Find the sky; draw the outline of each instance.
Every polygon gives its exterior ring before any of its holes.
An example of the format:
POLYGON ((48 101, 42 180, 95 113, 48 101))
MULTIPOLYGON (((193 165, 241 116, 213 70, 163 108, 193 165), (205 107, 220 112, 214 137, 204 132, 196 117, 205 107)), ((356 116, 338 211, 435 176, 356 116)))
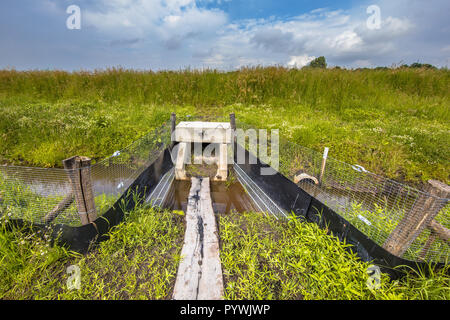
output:
POLYGON ((294 68, 302 67, 318 56, 325 56, 329 66, 340 66, 349 68, 385 66, 392 66, 417 62, 428 63, 441 67, 448 67, 450 62, 450 0, 381 0, 377 1, 329 0, 306 1, 302 0, 65 0, 1 0, 0 5, 0 68, 80 71, 120 67, 141 70, 169 70, 212 68, 222 70, 231 70, 247 66, 267 66, 278 65, 294 68), (79 8, 80 15, 74 15, 74 11, 67 9, 72 6, 79 8))

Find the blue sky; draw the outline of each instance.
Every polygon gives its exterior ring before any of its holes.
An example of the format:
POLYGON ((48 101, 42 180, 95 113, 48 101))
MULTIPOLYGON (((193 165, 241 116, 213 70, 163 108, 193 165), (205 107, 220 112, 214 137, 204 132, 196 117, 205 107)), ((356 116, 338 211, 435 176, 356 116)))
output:
POLYGON ((152 69, 213 68, 228 70, 244 66, 265 65, 281 65, 289 67, 302 67, 315 57, 324 55, 330 65, 338 65, 348 67, 373 67, 416 62, 431 63, 438 66, 448 66, 450 61, 450 25, 448 17, 450 10, 450 1, 446 0, 315 1, 295 0, 98 0, 1 0, 0 5, 0 68, 15 68, 19 70, 39 69, 90 70, 119 66, 136 69, 152 69), (71 30, 66 27, 67 14, 66 10, 69 5, 77 5, 81 11, 81 30, 71 30), (366 9, 375 4, 380 11, 379 28, 370 28, 367 21, 373 16, 366 9))
POLYGON ((214 8, 218 8, 226 12, 229 16, 231 20, 252 19, 257 19, 266 18, 271 16, 275 16, 281 19, 298 15, 309 12, 318 8, 341 9, 349 9, 352 5, 352 1, 346 1, 340 0, 334 1, 330 0, 324 1, 287 0, 283 1, 269 0, 232 0, 228 1, 224 0, 220 1, 209 1, 207 0, 198 2, 200 6, 210 9, 214 8))

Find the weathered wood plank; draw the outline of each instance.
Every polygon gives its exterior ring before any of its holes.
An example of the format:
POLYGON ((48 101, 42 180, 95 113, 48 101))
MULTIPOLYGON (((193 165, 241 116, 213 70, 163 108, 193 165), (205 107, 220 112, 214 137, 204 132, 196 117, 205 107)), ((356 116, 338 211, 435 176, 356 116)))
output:
POLYGON ((51 223, 53 220, 57 218, 59 214, 60 214, 70 206, 74 200, 74 195, 71 193, 68 195, 50 211, 44 218, 44 223, 47 224, 51 223))
POLYGON ((435 180, 428 180, 428 193, 424 193, 419 196, 411 210, 405 214, 404 218, 400 221, 383 245, 384 248, 393 254, 398 256, 402 256, 411 244, 420 234, 425 228, 429 226, 441 209, 445 206, 445 202, 440 200, 439 198, 447 198, 450 193, 450 187, 443 183, 435 180))
POLYGON ((450 244, 450 229, 447 228, 438 223, 437 221, 433 220, 432 220, 429 225, 428 228, 433 232, 439 237, 443 240, 450 244))
POLYGON ((210 185, 209 178, 203 178, 201 184, 202 184, 200 194, 200 207, 203 223, 203 245, 202 272, 199 284, 199 289, 197 299, 200 300, 218 300, 223 298, 223 282, 221 265, 219 253, 219 240, 215 217, 213 210, 210 192, 210 185))
POLYGON ((187 143, 183 142, 182 142, 178 144, 178 148, 176 161, 175 168, 175 176, 177 180, 187 180, 187 178, 185 168, 185 161, 186 157, 187 143))
POLYGON ((179 266, 174 290, 173 299, 180 300, 215 300, 222 299, 223 293, 223 283, 221 266, 219 254, 219 248, 218 233, 211 201, 210 192, 209 178, 191 178, 192 183, 187 204, 185 239, 181 254, 182 258, 179 266))
POLYGON ((435 241, 439 238, 443 240, 448 245, 450 245, 450 230, 446 228, 433 219, 428 226, 428 229, 430 229, 430 235, 419 256, 422 260, 423 259, 425 258, 429 250, 435 241))
POLYGON ((219 148, 218 163, 218 169, 215 177, 214 180, 219 181, 225 181, 227 180, 228 172, 228 149, 227 144, 220 144, 219 148))

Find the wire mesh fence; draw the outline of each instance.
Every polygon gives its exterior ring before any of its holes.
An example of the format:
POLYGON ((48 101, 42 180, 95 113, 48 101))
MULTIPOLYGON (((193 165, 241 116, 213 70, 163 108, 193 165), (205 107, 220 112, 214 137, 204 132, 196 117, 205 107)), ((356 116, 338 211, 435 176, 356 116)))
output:
MULTIPOLYGON (((11 166, 0 166, 0 214, 2 219, 22 219, 37 223, 42 223, 46 214, 51 213, 65 198, 71 194, 71 186, 64 169, 58 169, 30 168, 11 166)), ((55 221, 62 223, 70 223, 73 217, 77 212, 75 207, 72 202, 61 206, 61 210, 66 213, 58 217, 55 221)))
MULTIPOLYGON (((407 259, 447 262, 450 253, 448 231, 450 227, 450 208, 448 193, 425 192, 374 174, 357 165, 353 165, 328 157, 323 171, 323 153, 286 141, 280 140, 279 155, 279 171, 306 191, 338 213, 376 243, 407 259)), ((30 168, 10 166, 0 166, 0 219, 18 218, 38 223, 61 223, 73 226, 81 226, 79 202, 73 194, 74 182, 70 180, 71 173, 81 170, 30 168)), ((129 146, 98 162, 89 167, 96 215, 101 216, 125 191, 135 180, 160 154, 170 144, 170 127, 164 126, 149 133, 129 146)), ((246 130, 252 127, 238 120, 237 127, 246 130)), ((266 147, 271 153, 270 138, 266 147)))
MULTIPOLYGON (((78 175, 83 168, 69 169, 52 168, 48 169, 40 168, 30 168, 15 166, 0 166, 0 219, 23 219, 35 223, 59 223, 71 226, 79 226, 83 223, 80 218, 80 201, 74 193, 74 189, 79 185, 79 180, 74 181, 73 177, 78 175)), ((100 216, 110 208, 140 174, 154 161, 170 142, 170 128, 163 126, 139 139, 120 151, 116 151, 113 155, 88 167, 90 178, 96 216, 100 216)))
MULTIPOLYGON (((370 172, 358 165, 352 165, 338 160, 331 157, 327 157, 323 171, 323 153, 286 141, 280 140, 279 147, 279 171, 298 185, 307 192, 332 209, 343 217, 376 243, 391 252, 410 260, 423 260, 437 262, 447 262, 450 254, 448 233, 450 228, 450 203, 448 197, 450 193, 446 184, 439 185, 441 192, 436 192, 428 190, 422 191, 404 184, 383 177, 370 172)), ((238 122, 238 127, 247 130, 252 127, 246 123, 238 122)), ((271 148, 269 139, 268 148, 271 148)))

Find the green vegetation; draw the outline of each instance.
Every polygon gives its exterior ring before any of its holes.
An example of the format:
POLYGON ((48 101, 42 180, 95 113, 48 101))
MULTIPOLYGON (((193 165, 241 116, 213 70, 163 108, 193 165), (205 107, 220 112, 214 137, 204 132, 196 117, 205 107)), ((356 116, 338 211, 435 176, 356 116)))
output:
POLYGON ((159 212, 146 208, 140 208, 127 213, 126 222, 119 225, 110 232, 110 240, 101 243, 85 257, 56 246, 50 246, 46 239, 35 234, 26 235, 18 230, 12 232, 6 231, 4 221, 0 225, 0 299, 170 299, 174 285, 184 234, 183 218, 168 211, 159 212), (67 273, 67 268, 73 264, 79 267, 81 278, 80 290, 68 289, 67 282, 71 274, 67 273))
MULTIPOLYGON (((227 120, 229 112, 235 112, 238 121, 259 128, 280 129, 281 138, 320 152, 325 146, 330 147, 330 157, 361 166, 372 172, 417 185, 431 178, 450 183, 448 154, 450 150, 450 75, 449 70, 412 66, 407 68, 371 70, 257 68, 224 73, 215 71, 143 72, 118 69, 103 71, 70 73, 55 71, 17 72, 13 70, 0 71, 0 163, 60 168, 62 159, 78 154, 88 156, 97 161, 110 155, 168 121, 171 112, 176 112, 179 120, 204 118, 208 120, 227 120)), ((183 215, 157 211, 146 208, 139 208, 127 214, 126 222, 113 229, 111 238, 83 257, 58 247, 53 247, 37 236, 0 229, 0 299, 165 299, 170 297, 175 278, 183 236, 183 215), (66 290, 67 268, 70 264, 79 266, 82 276, 82 290, 66 290)), ((428 276, 413 273, 401 281, 387 282, 383 275, 382 288, 372 291, 366 287, 367 265, 345 250, 345 246, 315 225, 276 221, 255 213, 220 216, 220 229, 222 245, 221 254, 226 284, 226 298, 269 299, 450 299, 448 268, 428 276)), ((0 207, 3 219, 23 214, 29 208, 49 200, 31 193, 19 184, 7 185, 0 179, 0 207), (5 206, 15 200, 18 206, 5 206)), ((281 148, 282 172, 292 173, 298 159, 285 148, 281 148)), ((356 205, 351 217, 356 225, 362 222, 355 218, 359 213, 369 219, 373 213, 383 216, 390 227, 389 212, 366 212, 356 205)), ((95 203, 104 208, 110 204, 110 199, 98 198, 95 203)), ((59 198, 48 202, 51 209, 59 198)))
POLYGON ((450 137, 449 132, 450 108, 449 71, 420 68, 403 68, 383 70, 352 70, 308 68, 302 70, 278 68, 256 68, 224 73, 216 71, 144 72, 115 69, 106 71, 69 73, 54 71, 0 71, 0 157, 2 162, 47 167, 61 166, 61 159, 80 153, 95 159, 101 159, 122 148, 169 119, 170 112, 176 112, 180 119, 186 119, 187 115, 226 118, 229 112, 235 111, 237 119, 259 127, 280 129, 282 137, 306 147, 321 151, 325 145, 330 147, 330 155, 345 162, 360 164, 368 170, 395 179, 418 184, 431 178, 449 183, 449 167, 450 137))
POLYGON ((310 67, 317 68, 321 68, 325 69, 327 66, 326 60, 325 57, 321 56, 317 58, 316 58, 312 61, 309 64, 310 67))
POLYGON ((271 217, 255 213, 234 214, 222 215, 219 220, 221 244, 221 257, 225 282, 225 297, 229 299, 382 299, 450 299, 450 277, 447 273, 448 267, 427 277, 421 272, 413 274, 400 280, 389 282, 386 274, 382 274, 380 288, 370 290, 366 284, 368 277, 366 272, 369 265, 357 259, 356 255, 346 250, 347 245, 342 243, 336 238, 327 235, 326 230, 320 229, 316 224, 303 222, 295 218, 289 221, 278 221, 271 217))
MULTIPOLYGON (((257 213, 234 213, 219 216, 221 255, 225 284, 225 299, 412 299, 450 299, 450 279, 447 268, 426 276, 421 272, 411 271, 410 275, 400 280, 389 282, 386 274, 381 275, 381 287, 371 290, 366 286, 369 264, 360 261, 336 238, 328 236, 325 231, 310 223, 304 223, 295 219, 290 222, 282 221, 257 213)), ((0 224, 0 299, 171 299, 179 261, 184 232, 183 216, 166 211, 160 212, 147 208, 139 208, 128 213, 125 221, 110 232, 110 239, 102 243, 85 256, 74 253, 57 246, 50 246, 43 236, 23 233, 18 230, 11 232, 4 229, 4 223, 0 224), (80 289, 69 289, 68 284, 73 273, 69 272, 72 265, 79 267, 81 278, 80 289)))
MULTIPOLYGON (((436 67, 430 64, 426 64, 426 63, 424 64, 416 62, 416 63, 411 64, 409 67, 412 68, 421 68, 432 69, 436 69, 436 67)), ((406 67, 408 67, 407 65, 406 67)))
MULTIPOLYGON (((53 208, 64 199, 64 195, 54 195, 44 196, 38 194, 27 185, 18 179, 6 179, 0 171, 0 219, 23 219, 35 223, 43 223, 45 214, 52 211, 53 208)), ((80 226, 80 221, 75 202, 72 202, 68 208, 64 210, 64 213, 57 216, 51 223, 64 224, 72 226, 80 226)), ((100 215, 109 209, 118 199, 118 195, 112 195, 100 194, 94 198, 97 213, 100 215)))

